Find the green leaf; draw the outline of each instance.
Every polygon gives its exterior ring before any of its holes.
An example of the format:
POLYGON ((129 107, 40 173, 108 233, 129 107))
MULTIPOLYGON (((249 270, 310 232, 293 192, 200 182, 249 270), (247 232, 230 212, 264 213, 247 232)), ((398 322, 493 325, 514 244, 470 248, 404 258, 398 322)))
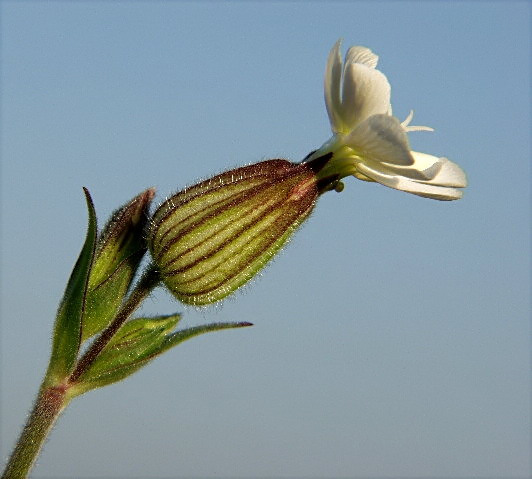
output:
POLYGON ((46 383, 55 383, 66 377, 72 370, 78 354, 81 336, 81 322, 85 305, 85 300, 88 284, 88 280, 94 255, 97 231, 97 225, 94 207, 89 191, 84 188, 88 211, 88 225, 86 239, 68 282, 56 316, 53 335, 51 356, 46 378, 46 383))
POLYGON ((208 332, 250 326, 252 323, 214 323, 202 326, 193 327, 171 333, 179 320, 181 315, 172 315, 153 318, 141 318, 132 320, 124 324, 87 371, 83 373, 71 390, 72 395, 79 395, 89 390, 117 382, 127 377, 167 350, 188 339, 208 332))
POLYGON ((166 335, 174 329, 180 319, 180 314, 150 318, 137 318, 124 323, 98 356, 92 365, 81 375, 75 388, 81 392, 118 381, 129 375, 141 367, 150 359, 152 354, 164 340, 166 335))
POLYGON ((166 336, 164 341, 156 354, 160 354, 173 347, 193 337, 201 335, 205 333, 223 330, 226 329, 232 329, 251 326, 254 324, 247 322, 239 322, 235 323, 211 323, 206 325, 193 327, 178 331, 166 336))

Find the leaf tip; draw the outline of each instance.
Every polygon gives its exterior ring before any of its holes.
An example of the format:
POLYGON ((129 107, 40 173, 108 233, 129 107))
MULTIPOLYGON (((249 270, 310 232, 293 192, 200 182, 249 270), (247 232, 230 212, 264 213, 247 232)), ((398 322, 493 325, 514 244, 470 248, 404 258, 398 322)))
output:
POLYGON ((94 204, 90 193, 87 187, 82 187, 88 205, 89 205, 94 208, 94 204))

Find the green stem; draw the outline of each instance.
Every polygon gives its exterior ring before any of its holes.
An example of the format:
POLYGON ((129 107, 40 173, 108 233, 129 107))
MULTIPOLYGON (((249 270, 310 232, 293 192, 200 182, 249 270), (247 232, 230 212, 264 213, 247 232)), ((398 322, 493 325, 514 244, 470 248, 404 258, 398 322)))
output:
POLYGON ((43 383, 34 406, 17 442, 14 450, 0 479, 25 479, 29 473, 42 448, 46 438, 60 414, 75 395, 75 382, 90 366, 120 327, 139 306, 142 302, 160 282, 160 277, 154 265, 149 265, 111 324, 100 335, 77 362, 76 366, 70 377, 66 378, 62 384, 51 385, 43 383))
POLYGON ((32 411, 21 433, 20 437, 3 473, 0 479, 22 479, 26 478, 36 459, 41 449, 48 434, 59 415, 66 406, 70 400, 67 396, 65 387, 48 387, 40 390, 32 411))

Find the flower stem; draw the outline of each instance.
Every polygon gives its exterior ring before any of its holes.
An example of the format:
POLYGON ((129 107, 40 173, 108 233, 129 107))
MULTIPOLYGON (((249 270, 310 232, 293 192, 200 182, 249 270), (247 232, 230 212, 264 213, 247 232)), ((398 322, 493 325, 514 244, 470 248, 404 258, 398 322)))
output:
POLYGON ((64 379, 62 383, 50 385, 46 377, 43 382, 32 411, 22 431, 14 450, 0 479, 25 479, 30 471, 41 450, 47 436, 60 414, 76 394, 75 387, 76 380, 87 370, 120 327, 131 315, 158 284, 161 279, 155 266, 149 265, 112 322, 100 335, 77 362, 76 366, 70 376, 64 379))
POLYGON ((32 411, 23 429, 19 439, 6 467, 1 479, 22 479, 26 478, 40 451, 48 434, 59 415, 71 399, 66 394, 66 388, 62 387, 48 387, 40 390, 32 411))

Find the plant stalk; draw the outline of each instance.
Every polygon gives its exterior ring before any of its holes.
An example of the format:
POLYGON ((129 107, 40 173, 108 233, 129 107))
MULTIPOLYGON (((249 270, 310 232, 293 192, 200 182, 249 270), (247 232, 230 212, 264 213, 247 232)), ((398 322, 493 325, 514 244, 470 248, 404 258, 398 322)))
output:
POLYGON ((47 387, 40 390, 32 411, 21 433, 20 437, 0 479, 25 479, 32 467, 41 450, 45 440, 52 427, 62 411, 66 407, 70 400, 66 393, 66 387, 47 387))
POLYGON ((154 265, 149 265, 112 322, 100 335, 77 362, 76 366, 70 376, 64 379, 62 384, 48 385, 46 377, 41 387, 33 408, 16 444, 15 448, 0 479, 26 479, 40 452, 46 438, 60 414, 76 394, 67 393, 83 373, 87 370, 120 327, 131 315, 158 284, 161 279, 154 265))

